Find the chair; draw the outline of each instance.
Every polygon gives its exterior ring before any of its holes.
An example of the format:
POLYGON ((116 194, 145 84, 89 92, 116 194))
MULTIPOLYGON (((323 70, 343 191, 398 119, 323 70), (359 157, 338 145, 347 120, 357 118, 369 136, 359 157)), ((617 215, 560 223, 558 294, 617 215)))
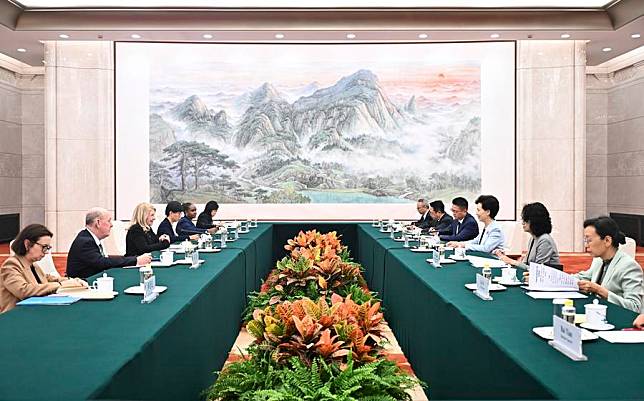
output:
POLYGON ((124 221, 115 220, 113 223, 113 227, 109 236, 102 241, 104 245, 106 254, 111 255, 124 255, 126 251, 126 242, 127 228, 130 222, 124 221))
POLYGON ((51 253, 46 253, 44 257, 44 258, 37 262, 35 264, 39 266, 43 272, 52 276, 56 277, 60 277, 60 275, 57 270, 54 263, 53 258, 51 253))
POLYGON ((15 241, 16 240, 11 240, 9 244, 9 252, 10 256, 15 256, 15 252, 13 251, 12 246, 15 241))
POLYGON ((635 258, 636 250, 636 243, 634 239, 629 237, 626 237, 626 243, 619 246, 619 249, 626 253, 633 258, 635 258))

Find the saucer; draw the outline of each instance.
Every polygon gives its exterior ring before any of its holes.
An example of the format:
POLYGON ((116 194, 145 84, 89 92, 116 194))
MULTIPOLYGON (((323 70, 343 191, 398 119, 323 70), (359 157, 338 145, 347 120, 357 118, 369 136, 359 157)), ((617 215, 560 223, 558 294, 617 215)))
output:
MULTIPOLYGON (((179 259, 175 261, 175 264, 182 265, 192 265, 192 259, 179 259)), ((205 260, 200 259, 197 264, 201 264, 205 262, 205 260)))
MULTIPOLYGON (((144 292, 140 285, 136 285, 128 288, 124 290, 124 293, 134 295, 142 295, 145 293, 144 292)), ((154 292, 158 293, 162 293, 166 291, 167 287, 165 286, 156 286, 154 290, 154 292)))
MULTIPOLYGON (((505 286, 498 284, 490 284, 489 289, 489 291, 503 291, 507 289, 505 286)), ((476 283, 472 283, 468 284, 465 284, 465 288, 469 290, 474 290, 478 289, 476 283)))
POLYGON ((174 261, 172 263, 168 264, 163 263, 159 261, 155 261, 151 262, 151 267, 156 268, 161 268, 170 267, 176 264, 174 261))
MULTIPOLYGON (((451 264, 456 263, 456 261, 449 259, 440 259, 440 263, 441 265, 446 264, 451 264)), ((426 262, 433 264, 433 260, 432 258, 428 258, 427 260, 426 258, 426 262)))
MULTIPOLYGON (((554 331, 552 326, 546 326, 542 327, 536 327, 531 330, 540 337, 546 340, 554 340, 554 331)), ((595 340, 599 338, 597 335, 587 330, 581 329, 581 340, 586 341, 595 340)))
POLYGON ((587 322, 580 324, 580 327, 591 330, 596 331, 602 331, 611 330, 615 328, 615 326, 609 323, 601 324, 594 324, 587 322))
POLYGON ((519 280, 513 281, 506 281, 501 278, 503 277, 494 277, 493 280, 495 282, 501 284, 505 286, 517 286, 525 284, 523 282, 519 280))
POLYGON ((456 261, 467 261, 469 260, 467 256, 463 257, 459 257, 455 255, 450 255, 449 258, 456 261))
POLYGON ((221 248, 211 248, 209 249, 199 249, 198 252, 201 253, 216 253, 221 252, 221 248))
POLYGON ((431 248, 410 248, 410 251, 414 252, 423 253, 433 252, 433 249, 431 248))

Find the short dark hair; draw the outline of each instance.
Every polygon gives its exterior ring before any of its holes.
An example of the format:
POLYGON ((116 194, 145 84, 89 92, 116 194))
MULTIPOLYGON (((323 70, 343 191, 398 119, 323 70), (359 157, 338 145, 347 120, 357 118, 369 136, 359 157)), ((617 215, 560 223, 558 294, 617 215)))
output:
POLYGON ((524 205, 521 212, 521 216, 522 220, 530 224, 530 231, 534 236, 538 237, 546 233, 552 233, 552 225, 549 213, 546 207, 541 202, 535 202, 524 205))
POLYGON ((186 202, 182 204, 183 210, 183 212, 186 213, 189 211, 193 204, 192 202, 186 202))
POLYGON ((219 206, 217 202, 213 200, 206 202, 205 208, 203 213, 205 213, 209 216, 212 211, 213 210, 218 210, 219 206))
POLYGON ((457 197, 452 200, 452 204, 457 206, 461 208, 462 209, 468 209, 468 202, 465 198, 461 197, 457 197))
POLYGON ((603 239, 607 236, 611 236, 611 244, 614 248, 618 248, 620 244, 625 244, 626 242, 625 235, 619 230, 619 226, 617 224, 612 218, 605 216, 601 216, 585 220, 583 224, 584 228, 590 226, 594 227, 598 235, 603 239))
POLYGON ((31 224, 22 229, 18 234, 12 243, 11 248, 16 255, 22 256, 26 255, 28 250, 25 246, 24 241, 28 239, 31 243, 35 243, 42 237, 48 236, 49 237, 53 237, 53 233, 49 229, 43 225, 39 224, 31 224))
POLYGON ((481 195, 475 200, 475 204, 481 204, 482 210, 489 211, 491 219, 494 219, 498 213, 500 207, 498 199, 492 195, 481 195))
POLYGON ((165 209, 165 215, 168 216, 171 213, 183 212, 183 207, 181 203, 177 201, 169 201, 165 209))
POLYGON ((430 203, 430 207, 436 212, 444 213, 445 212, 445 208, 444 203, 440 200, 435 200, 430 203))

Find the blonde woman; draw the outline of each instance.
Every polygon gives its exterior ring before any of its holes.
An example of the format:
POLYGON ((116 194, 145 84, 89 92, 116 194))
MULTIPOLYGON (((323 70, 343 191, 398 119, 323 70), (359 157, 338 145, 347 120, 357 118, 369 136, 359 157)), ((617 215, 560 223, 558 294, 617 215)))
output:
POLYGON ((156 208, 149 203, 145 202, 137 205, 134 211, 126 237, 126 252, 125 256, 137 256, 154 251, 162 250, 168 248, 170 244, 170 239, 168 235, 161 235, 158 239, 151 227, 155 219, 156 208))

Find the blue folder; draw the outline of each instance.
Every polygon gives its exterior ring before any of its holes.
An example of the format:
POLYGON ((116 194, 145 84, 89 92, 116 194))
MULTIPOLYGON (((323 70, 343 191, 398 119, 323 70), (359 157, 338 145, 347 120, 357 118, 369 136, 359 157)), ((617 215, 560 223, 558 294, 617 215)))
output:
POLYGON ((48 305, 69 305, 75 303, 81 299, 77 297, 67 296, 45 296, 43 297, 31 297, 17 303, 18 306, 48 305))

